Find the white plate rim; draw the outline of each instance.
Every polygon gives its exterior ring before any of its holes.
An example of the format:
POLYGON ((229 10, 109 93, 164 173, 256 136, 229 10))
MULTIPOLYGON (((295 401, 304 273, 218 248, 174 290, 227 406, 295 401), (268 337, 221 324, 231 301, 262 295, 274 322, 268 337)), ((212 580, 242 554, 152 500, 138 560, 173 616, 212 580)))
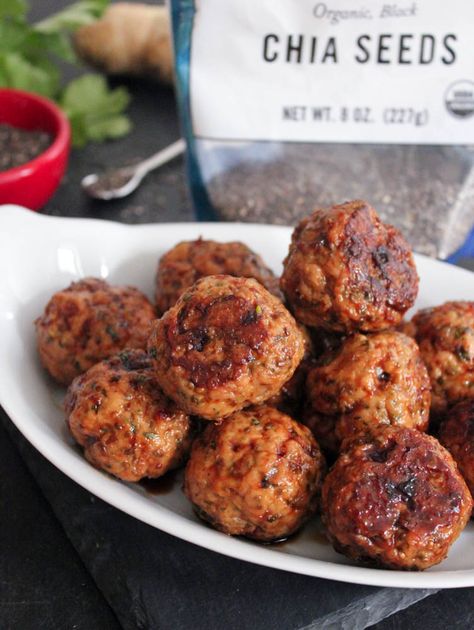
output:
MULTIPOLYGON (((192 522, 164 507, 151 503, 147 505, 142 496, 134 494, 128 486, 96 470, 85 461, 78 463, 60 441, 60 449, 64 458, 57 456, 58 444, 48 436, 41 436, 34 422, 24 418, 15 405, 11 405, 4 383, 0 379, 0 403, 9 417, 24 436, 46 459, 67 476, 91 493, 120 510, 152 526, 186 541, 227 556, 268 567, 316 577, 364 585, 405 588, 426 588, 430 589, 455 588, 474 586, 474 569, 416 572, 395 571, 340 564, 286 553, 227 536, 199 523, 192 522)), ((86 228, 103 224, 105 229, 132 230, 168 229, 177 234, 186 226, 198 226, 200 231, 211 237, 219 230, 220 223, 164 223, 129 225, 106 220, 58 217, 37 214, 17 206, 0 206, 0 229, 11 220, 58 222, 66 222, 86 228)), ((292 229, 285 226, 242 223, 232 225, 262 231, 292 229)), ((461 272, 471 275, 471 272, 456 268, 456 273, 461 272)), ((432 261, 443 266, 447 264, 439 261, 432 261)), ((420 260, 426 257, 416 255, 420 260)))

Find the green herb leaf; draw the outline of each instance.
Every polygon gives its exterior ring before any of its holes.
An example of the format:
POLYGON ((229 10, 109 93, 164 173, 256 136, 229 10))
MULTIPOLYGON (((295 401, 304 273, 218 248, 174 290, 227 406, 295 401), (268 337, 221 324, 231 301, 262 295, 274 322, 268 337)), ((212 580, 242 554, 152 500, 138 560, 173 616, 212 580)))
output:
POLYGON ((23 45, 24 54, 33 59, 44 56, 44 51, 48 51, 48 55, 53 55, 71 63, 75 63, 77 59, 71 43, 70 36, 66 33, 62 32, 54 33, 44 33, 36 31, 31 31, 28 35, 23 45))
POLYGON ((106 327, 106 332, 111 338, 113 342, 118 341, 119 337, 119 336, 113 327, 114 326, 108 325, 106 327))
POLYGON ((151 432, 145 432, 143 435, 148 439, 154 439, 158 437, 158 434, 151 432))
POLYGON ((0 56, 0 83, 5 86, 35 92, 48 97, 54 97, 59 88, 59 73, 56 67, 46 59, 39 61, 35 64, 31 63, 28 59, 16 52, 10 52, 0 56))
POLYGON ((86 113, 97 112, 112 114, 121 113, 128 104, 130 99, 128 91, 122 87, 110 90, 104 77, 97 74, 85 74, 69 83, 62 97, 62 103, 65 108, 69 108, 76 112, 86 113))
POLYGON ((85 74, 70 83, 63 93, 60 103, 70 120, 73 132, 73 141, 76 146, 81 146, 88 141, 100 141, 111 138, 118 138, 129 132, 132 126, 130 120, 122 113, 129 103, 130 97, 126 88, 121 87, 110 90, 104 77, 94 74, 85 74))
POLYGON ((34 26, 37 30, 49 33, 53 33, 66 30, 71 31, 81 26, 91 23, 100 17, 109 3, 109 0, 82 0, 68 6, 64 9, 39 22, 34 26))
POLYGON ((27 6, 25 0, 1 0, 0 5, 0 19, 6 16, 13 17, 20 17, 26 15, 27 6))
POLYGON ((29 34, 29 28, 21 19, 11 19, 5 18, 0 21, 0 53, 5 53, 16 52, 22 48, 29 34))
POLYGON ((461 346, 456 349, 456 353, 459 359, 463 361, 468 362, 471 360, 470 356, 469 351, 464 348, 464 347, 461 346))

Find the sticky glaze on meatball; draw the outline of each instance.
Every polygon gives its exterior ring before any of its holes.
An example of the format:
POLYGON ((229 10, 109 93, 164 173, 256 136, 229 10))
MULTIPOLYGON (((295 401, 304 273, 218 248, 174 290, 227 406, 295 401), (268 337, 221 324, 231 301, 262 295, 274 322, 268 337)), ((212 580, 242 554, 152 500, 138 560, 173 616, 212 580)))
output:
POLYGON ((43 365, 54 379, 60 383, 67 385, 78 375, 82 373, 99 361, 109 357, 126 347, 145 349, 152 321, 155 317, 154 308, 145 295, 133 287, 111 286, 101 279, 87 278, 71 284, 68 288, 54 294, 48 303, 42 316, 35 321, 39 354, 43 365))
POLYGON ((210 240, 197 239, 199 240, 178 243, 159 260, 156 278, 156 290, 155 297, 158 310, 161 314, 173 306, 185 290, 193 285, 198 279, 212 275, 228 275, 238 277, 254 278, 276 296, 282 298, 279 286, 279 280, 264 263, 262 258, 241 242, 233 242, 221 243, 210 240))
POLYGON ((413 317, 410 327, 419 346, 422 357, 427 367, 432 387, 432 411, 435 416, 439 416, 450 406, 464 399, 474 399, 474 302, 460 301, 452 301, 436 307, 422 310, 413 317))
POLYGON ((341 440, 363 433, 381 425, 392 425, 400 427, 411 427, 423 431, 427 429, 430 409, 430 384, 426 368, 420 356, 419 350, 413 339, 401 333, 393 331, 385 331, 370 335, 356 334, 346 339, 338 351, 324 355, 319 364, 310 370, 307 380, 307 402, 305 412, 305 422, 312 430, 322 447, 336 451, 341 440))
POLYGON ((468 489, 448 451, 442 447, 436 439, 413 429, 395 429, 391 427, 379 429, 375 435, 351 442, 341 455, 326 478, 322 491, 322 510, 328 536, 336 550, 353 559, 393 569, 422 570, 440 562, 446 557, 450 545, 456 540, 469 519, 472 507, 472 500, 468 489))
POLYGON ((272 295, 255 280, 219 275, 201 279, 180 297, 176 305, 167 311, 162 318, 154 323, 148 346, 150 355, 154 357, 157 379, 164 391, 182 408, 188 412, 209 420, 219 419, 247 406, 263 402, 275 394, 292 376, 304 353, 304 339, 294 319, 279 300, 272 295))
POLYGON ((65 403, 68 426, 74 438, 84 449, 85 456, 93 465, 127 481, 137 481, 145 477, 155 478, 180 465, 190 449, 192 436, 191 419, 166 397, 156 382, 150 359, 144 350, 124 350, 116 356, 95 365, 84 374, 76 378, 69 387, 65 403))
POLYGON ((288 255, 284 262, 284 270, 281 280, 281 287, 297 320, 307 325, 344 333, 377 331, 397 326, 404 314, 413 304, 417 295, 418 278, 411 250, 399 232, 392 226, 383 224, 374 209, 364 201, 356 200, 329 208, 317 210, 308 218, 303 219, 294 231, 288 255))
POLYGON ((474 400, 466 400, 457 404, 448 411, 439 431, 439 440, 449 451, 458 465, 459 469, 469 488, 472 495, 474 496, 474 400))
POLYGON ((199 515, 218 529, 230 535, 241 535, 260 541, 271 541, 285 538, 297 530, 316 509, 324 467, 324 461, 316 442, 308 429, 272 407, 260 406, 235 413, 219 425, 209 425, 193 445, 191 456, 186 469, 184 489, 187 496, 195 506, 199 515))

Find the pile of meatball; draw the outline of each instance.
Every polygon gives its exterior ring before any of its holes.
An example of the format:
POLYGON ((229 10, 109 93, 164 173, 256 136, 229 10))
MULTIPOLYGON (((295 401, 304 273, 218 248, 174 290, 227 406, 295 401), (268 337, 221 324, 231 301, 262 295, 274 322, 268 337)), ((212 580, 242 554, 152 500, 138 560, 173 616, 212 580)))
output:
POLYGON ((451 302, 418 312, 409 322, 403 318, 417 297, 418 277, 411 249, 396 228, 382 223, 372 206, 358 200, 315 211, 295 228, 281 278, 276 278, 259 256, 240 242, 222 243, 200 239, 177 244, 158 261, 154 305, 136 288, 111 286, 102 279, 85 278, 54 294, 35 323, 40 360, 53 379, 68 387, 65 401, 66 421, 72 435, 93 465, 127 482, 159 477, 186 463, 183 489, 200 517, 222 532, 268 543, 288 538, 319 512, 329 540, 337 551, 356 561, 373 566, 408 570, 425 569, 443 560, 470 518, 474 485, 474 302, 451 302))

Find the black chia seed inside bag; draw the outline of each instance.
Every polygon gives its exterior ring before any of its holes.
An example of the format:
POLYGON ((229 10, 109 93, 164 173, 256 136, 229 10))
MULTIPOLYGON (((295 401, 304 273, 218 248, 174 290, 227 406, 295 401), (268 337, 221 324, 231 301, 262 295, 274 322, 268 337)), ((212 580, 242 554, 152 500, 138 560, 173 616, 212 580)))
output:
MULTIPOLYGON (((221 218, 232 221, 248 221, 292 225, 318 207, 324 207, 350 199, 363 198, 375 207, 383 220, 396 226, 404 235, 416 251, 432 256, 446 257, 462 244, 474 221, 474 151, 460 147, 433 146, 284 143, 278 145, 278 151, 271 151, 271 160, 246 159, 210 177, 207 183, 207 191, 211 202, 221 218)), ((237 151, 229 146, 217 149, 213 160, 229 161, 228 154, 237 151)))

